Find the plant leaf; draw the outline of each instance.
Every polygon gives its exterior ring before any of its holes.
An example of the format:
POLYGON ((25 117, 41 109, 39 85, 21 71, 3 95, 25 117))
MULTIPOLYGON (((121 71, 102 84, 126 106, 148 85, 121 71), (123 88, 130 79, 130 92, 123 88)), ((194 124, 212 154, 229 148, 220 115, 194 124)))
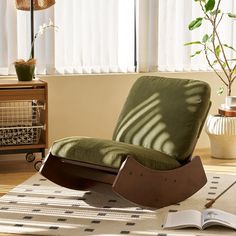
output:
POLYGON ((184 44, 184 46, 186 46, 196 44, 203 44, 199 41, 195 41, 193 42, 189 42, 184 44))
POLYGON ((205 34, 202 39, 202 43, 206 43, 207 42, 209 38, 208 34, 205 34))
POLYGON ((188 27, 190 29, 188 30, 193 30, 201 26, 203 18, 201 17, 199 17, 197 18, 190 23, 188 27))
POLYGON ((205 8, 206 12, 213 10, 215 5, 215 0, 208 0, 206 4, 205 3, 205 8))
POLYGON ((228 48, 231 49, 236 52, 236 51, 233 47, 226 44, 223 44, 223 46, 228 48))
POLYGON ((193 57, 200 54, 202 51, 203 50, 198 50, 200 51, 197 51, 192 55, 189 57, 193 57))
POLYGON ((213 15, 211 16, 221 13, 221 10, 216 11, 218 10, 213 10, 215 11, 212 11, 211 10, 210 15, 213 15))
POLYGON ((219 56, 221 51, 220 46, 221 45, 218 45, 215 50, 215 52, 217 56, 218 58, 219 56))
POLYGON ((236 18, 236 14, 232 13, 228 13, 228 16, 231 18, 236 18))
POLYGON ((216 65, 218 62, 218 60, 214 60, 214 63, 213 61, 212 66, 216 65))
POLYGON ((213 39, 213 35, 211 34, 208 39, 208 41, 212 41, 213 39))
POLYGON ((224 87, 222 86, 218 89, 217 93, 218 95, 222 95, 224 91, 224 87))
POLYGON ((236 68, 234 68, 233 73, 236 74, 236 68))

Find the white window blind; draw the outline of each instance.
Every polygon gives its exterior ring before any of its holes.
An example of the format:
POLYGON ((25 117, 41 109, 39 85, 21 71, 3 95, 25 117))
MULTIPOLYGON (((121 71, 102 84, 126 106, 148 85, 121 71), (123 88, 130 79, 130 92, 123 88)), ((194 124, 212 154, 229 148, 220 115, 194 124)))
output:
POLYGON ((17 23, 15 8, 14 2, 12 1, 1 0, 0 3, 0 75, 3 74, 8 74, 13 72, 13 67, 11 63, 15 60, 17 53, 17 32, 16 21, 17 23))
MULTIPOLYGON (((82 73, 135 72, 134 61, 134 0, 128 0, 57 0, 54 6, 42 11, 35 11, 35 33, 40 25, 47 22, 50 17, 59 30, 56 32, 49 30, 42 36, 36 40, 35 47, 35 57, 37 60, 37 73, 42 74, 61 73, 59 74, 82 73)), ((14 68, 12 64, 15 60, 20 58, 27 59, 30 51, 30 16, 29 12, 23 11, 16 11, 14 1, 4 0, 0 0, 0 74, 10 74, 14 73, 14 68)))
MULTIPOLYGON (((205 24, 201 26, 201 27, 190 32, 188 28, 189 23, 194 19, 203 15, 200 8, 196 2, 192 0, 164 0, 166 1, 159 0, 158 13, 159 17, 158 28, 158 71, 172 71, 209 70, 208 65, 203 54, 191 58, 189 57, 199 50, 199 45, 186 46, 182 46, 186 43, 192 41, 201 41, 204 34, 209 33, 209 27, 205 24)), ((236 46, 235 23, 232 19, 229 19, 225 14, 219 29, 222 40, 225 43, 229 45, 236 46)), ((236 4, 234 0, 221 1, 221 8, 223 12, 236 12, 236 4)))
POLYGON ((138 47, 138 69, 140 72, 157 71, 158 59, 158 4, 159 0, 139 0, 137 6, 137 25, 138 43, 137 41, 138 47))
POLYGON ((115 72, 130 72, 134 71, 134 1, 118 0, 70 0, 68 5, 68 0, 58 0, 55 6, 55 22, 59 27, 58 33, 55 36, 55 66, 57 71, 61 73, 92 73, 115 72))
MULTIPOLYGON (((50 17, 58 27, 58 32, 49 31, 35 42, 35 57, 37 61, 37 74, 48 74, 57 73, 61 74, 84 73, 131 72, 135 71, 134 60, 135 49, 134 40, 134 0, 57 0, 54 6, 43 11, 35 11, 35 33, 41 24, 47 22, 50 17)), ((193 31, 188 31, 188 24, 197 17, 203 15, 197 3, 193 0, 137 0, 137 35, 138 63, 139 71, 172 71, 209 70, 204 54, 191 58, 189 57, 199 49, 199 45, 183 46, 187 42, 201 40, 204 34, 209 32, 207 24, 193 31)), ((0 0, 0 74, 11 74, 15 72, 12 62, 20 58, 27 59, 30 49, 30 19, 29 12, 17 11, 14 5, 14 1, 0 0)), ((236 47, 235 21, 225 16, 219 30, 224 43, 236 47)), ((225 12, 236 12, 236 2, 232 0, 223 0, 220 8, 225 12)), ((231 52, 230 58, 236 58, 231 52)))

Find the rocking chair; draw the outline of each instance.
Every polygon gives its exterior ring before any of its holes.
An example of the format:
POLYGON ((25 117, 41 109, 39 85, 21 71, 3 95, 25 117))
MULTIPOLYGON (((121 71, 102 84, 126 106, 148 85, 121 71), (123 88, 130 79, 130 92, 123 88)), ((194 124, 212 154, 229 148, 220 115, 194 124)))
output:
POLYGON ((68 137, 54 142, 40 170, 41 174, 50 180, 64 187, 81 190, 85 190, 98 183, 108 184, 112 187, 113 191, 126 199, 139 205, 154 208, 161 208, 184 200, 192 195, 205 185, 207 181, 200 157, 191 157, 210 107, 210 88, 208 84, 202 81, 185 79, 179 79, 150 76, 145 76, 138 79, 132 87, 118 120, 112 140, 108 140, 85 137, 68 137))

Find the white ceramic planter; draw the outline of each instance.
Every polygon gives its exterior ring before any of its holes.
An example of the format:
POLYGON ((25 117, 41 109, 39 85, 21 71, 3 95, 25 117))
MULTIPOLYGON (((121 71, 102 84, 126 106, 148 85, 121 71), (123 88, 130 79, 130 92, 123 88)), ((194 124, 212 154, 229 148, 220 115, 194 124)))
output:
POLYGON ((236 117, 225 117, 217 115, 209 115, 207 120, 206 123, 205 130, 209 137, 211 146, 211 156, 216 158, 229 159, 236 159, 236 117))
POLYGON ((236 96, 227 96, 225 99, 225 105, 228 107, 232 107, 230 108, 236 107, 236 96))

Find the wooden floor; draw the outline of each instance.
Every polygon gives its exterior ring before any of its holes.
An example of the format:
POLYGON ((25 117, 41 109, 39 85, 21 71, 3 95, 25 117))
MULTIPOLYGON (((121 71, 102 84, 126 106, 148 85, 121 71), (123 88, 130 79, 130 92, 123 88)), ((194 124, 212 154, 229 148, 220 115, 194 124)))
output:
POLYGON ((13 156, 9 155, 8 157, 4 155, 2 159, 0 155, 0 196, 5 194, 6 193, 11 189, 22 182, 27 179, 31 176, 37 172, 34 170, 33 163, 30 163, 26 162, 24 155, 17 155, 13 156))
POLYGON ((194 155, 196 155, 200 156, 206 170, 218 171, 227 172, 236 172, 236 159, 226 160, 227 159, 222 159, 212 158, 210 154, 210 150, 208 149, 197 149, 196 151, 195 149, 194 155))
MULTIPOLYGON (((0 196, 4 195, 14 187, 30 177, 31 176, 36 173, 33 166, 33 163, 29 163, 25 161, 24 155, 20 155, 10 156, 6 156, 0 157, 0 196)), ((199 149, 194 152, 194 155, 200 155, 206 170, 213 170, 225 172, 236 172, 236 160, 224 160, 212 158, 209 153, 209 149, 199 149)), ((13 234, 1 234, 0 232, 0 236, 13 235, 13 234)), ((16 236, 19 234, 14 234, 16 236)))

